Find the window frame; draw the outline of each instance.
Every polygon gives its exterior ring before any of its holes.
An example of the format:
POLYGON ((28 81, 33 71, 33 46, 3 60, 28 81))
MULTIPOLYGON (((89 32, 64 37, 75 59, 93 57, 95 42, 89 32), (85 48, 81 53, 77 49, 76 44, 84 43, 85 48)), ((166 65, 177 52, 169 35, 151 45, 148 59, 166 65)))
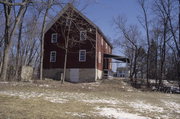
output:
POLYGON ((71 25, 72 21, 72 19, 70 18, 66 18, 66 26, 67 26, 71 25))
POLYGON ((101 44, 103 47, 104 42, 103 44, 104 40, 102 36, 101 39, 101 44))
POLYGON ((85 30, 81 30, 80 33, 80 41, 85 41, 87 38, 87 31, 85 30), (85 39, 82 39, 81 35, 84 31, 85 35, 85 39))
POLYGON ((102 58, 101 53, 99 50, 98 57, 98 63, 101 63, 101 56, 102 58))
POLYGON ((52 33, 51 36, 51 43, 57 43, 58 34, 56 33, 52 33), (55 40, 53 36, 57 36, 55 38, 55 40))
POLYGON ((57 52, 55 51, 50 51, 50 62, 56 62, 57 54, 57 52), (54 57, 55 60, 51 60, 54 58, 52 58, 53 56, 52 55, 54 52, 55 56, 54 54, 55 59, 54 57))
POLYGON ((86 50, 79 50, 79 62, 86 62, 86 50), (85 52, 84 57, 84 59, 82 61, 81 56, 81 52, 85 52))

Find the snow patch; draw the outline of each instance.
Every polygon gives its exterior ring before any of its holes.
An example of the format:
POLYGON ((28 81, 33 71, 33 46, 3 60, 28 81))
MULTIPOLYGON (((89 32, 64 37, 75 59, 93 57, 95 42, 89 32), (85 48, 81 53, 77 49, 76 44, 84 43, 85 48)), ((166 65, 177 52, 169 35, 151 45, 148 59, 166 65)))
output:
POLYGON ((44 99, 53 103, 66 103, 68 100, 57 97, 45 97, 44 99))
POLYGON ((127 89, 128 92, 132 92, 134 90, 130 89, 127 89))
POLYGON ((43 85, 39 85, 39 87, 49 87, 49 85, 45 84, 43 85))
POLYGON ((170 101, 172 102, 163 100, 162 101, 165 105, 166 107, 172 111, 174 111, 178 113, 180 113, 180 104, 179 104, 175 102, 174 102, 170 101))
POLYGON ((0 84, 8 84, 10 82, 0 82, 0 84))
POLYGON ((44 95, 43 93, 29 92, 22 92, 8 91, 0 91, 0 95, 1 94, 12 96, 17 96, 23 99, 33 98, 36 97, 40 97, 44 95))
POLYGON ((141 112, 162 112, 165 110, 161 107, 157 107, 159 106, 152 105, 148 103, 144 103, 143 101, 137 101, 133 102, 130 102, 129 105, 130 106, 141 112))
POLYGON ((89 100, 82 100, 83 102, 90 103, 102 103, 113 104, 114 105, 119 103, 119 101, 114 99, 93 99, 89 100))
POLYGON ((108 118, 124 119, 150 119, 152 118, 136 115, 138 114, 127 113, 129 112, 124 112, 119 109, 111 108, 102 108, 96 107, 96 110, 100 112, 97 112, 99 115, 104 116, 108 118))
POLYGON ((82 113, 72 112, 64 112, 69 115, 76 116, 83 118, 88 115, 86 113, 82 113))

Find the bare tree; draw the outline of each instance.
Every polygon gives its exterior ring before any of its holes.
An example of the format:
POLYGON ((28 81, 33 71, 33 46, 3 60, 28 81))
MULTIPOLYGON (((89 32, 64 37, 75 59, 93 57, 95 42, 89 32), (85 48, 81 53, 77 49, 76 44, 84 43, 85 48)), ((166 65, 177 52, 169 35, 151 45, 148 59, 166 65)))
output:
POLYGON ((46 6, 44 15, 43 20, 41 32, 40 43, 41 41, 41 49, 40 53, 41 51, 40 60, 40 80, 44 79, 43 78, 43 64, 44 50, 44 38, 46 26, 47 21, 46 21, 49 10, 50 9, 52 5, 54 0, 48 0, 46 4, 44 5, 46 6))
POLYGON ((149 27, 149 23, 147 14, 147 10, 145 4, 145 0, 139 0, 139 4, 141 7, 143 11, 143 17, 144 18, 140 19, 139 20, 146 32, 146 37, 148 46, 146 47, 148 47, 147 50, 147 64, 146 62, 147 67, 146 71, 147 71, 146 75, 147 83, 147 87, 149 87, 149 61, 150 47, 150 42, 149 27))
MULTIPOLYGON (((124 47, 126 47, 128 52, 130 56, 131 57, 129 57, 131 61, 130 66, 131 71, 130 76, 130 77, 133 82, 133 77, 135 80, 135 85, 137 81, 138 65, 138 60, 140 60, 139 56, 143 53, 142 50, 141 43, 137 40, 142 38, 140 38, 140 31, 139 33, 138 29, 136 25, 130 25, 128 28, 126 24, 126 19, 123 17, 119 16, 116 20, 115 18, 115 23, 117 27, 117 28, 123 36, 125 40, 125 42, 119 41, 121 45, 122 44, 126 46, 124 47)), ((139 66, 141 65, 140 63, 139 66)))
POLYGON ((4 52, 2 64, 1 75, 1 79, 5 81, 6 79, 7 74, 7 70, 9 59, 9 54, 12 43, 12 38, 17 28, 17 27, 22 19, 21 19, 26 9, 26 8, 30 1, 28 0, 24 0, 20 3, 14 3, 11 1, 7 0, 5 1, 0 1, 1 4, 3 4, 4 8, 5 23, 4 40, 4 52), (13 21, 15 22, 13 24, 11 20, 12 16, 12 11, 13 7, 17 6, 16 5, 20 6, 18 10, 18 11, 17 15, 13 21))

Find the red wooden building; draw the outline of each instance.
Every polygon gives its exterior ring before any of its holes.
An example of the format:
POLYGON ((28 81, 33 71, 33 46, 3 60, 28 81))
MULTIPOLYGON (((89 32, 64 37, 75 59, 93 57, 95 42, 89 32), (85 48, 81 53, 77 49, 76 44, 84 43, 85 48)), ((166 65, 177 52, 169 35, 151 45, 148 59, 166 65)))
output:
MULTIPOLYGON (((117 56, 112 55, 112 45, 105 36, 99 28, 72 5, 68 4, 62 10, 47 26, 44 41, 44 54, 43 73, 44 77, 56 79, 60 79, 60 76, 63 71, 65 59, 65 53, 67 49, 66 79, 67 81, 76 82, 90 82, 95 81, 102 78, 105 70, 107 72, 112 70, 112 63, 111 57, 115 56, 118 60, 117 56)), ((123 60, 123 58, 120 59, 123 60)))

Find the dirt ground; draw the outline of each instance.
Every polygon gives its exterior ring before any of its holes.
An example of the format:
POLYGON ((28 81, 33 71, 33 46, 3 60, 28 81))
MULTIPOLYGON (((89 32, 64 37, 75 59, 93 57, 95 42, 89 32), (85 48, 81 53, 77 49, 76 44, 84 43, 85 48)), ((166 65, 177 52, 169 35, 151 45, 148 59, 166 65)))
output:
POLYGON ((66 82, 62 84, 58 81, 46 80, 48 81, 37 81, 32 83, 26 82, 0 82, 0 119, 42 119, 105 119, 113 118, 118 119, 180 119, 180 95, 174 94, 169 94, 153 92, 143 92, 139 90, 133 88, 128 84, 126 83, 125 79, 113 79, 111 80, 101 80, 97 82, 91 83, 79 83, 75 84, 66 82))

